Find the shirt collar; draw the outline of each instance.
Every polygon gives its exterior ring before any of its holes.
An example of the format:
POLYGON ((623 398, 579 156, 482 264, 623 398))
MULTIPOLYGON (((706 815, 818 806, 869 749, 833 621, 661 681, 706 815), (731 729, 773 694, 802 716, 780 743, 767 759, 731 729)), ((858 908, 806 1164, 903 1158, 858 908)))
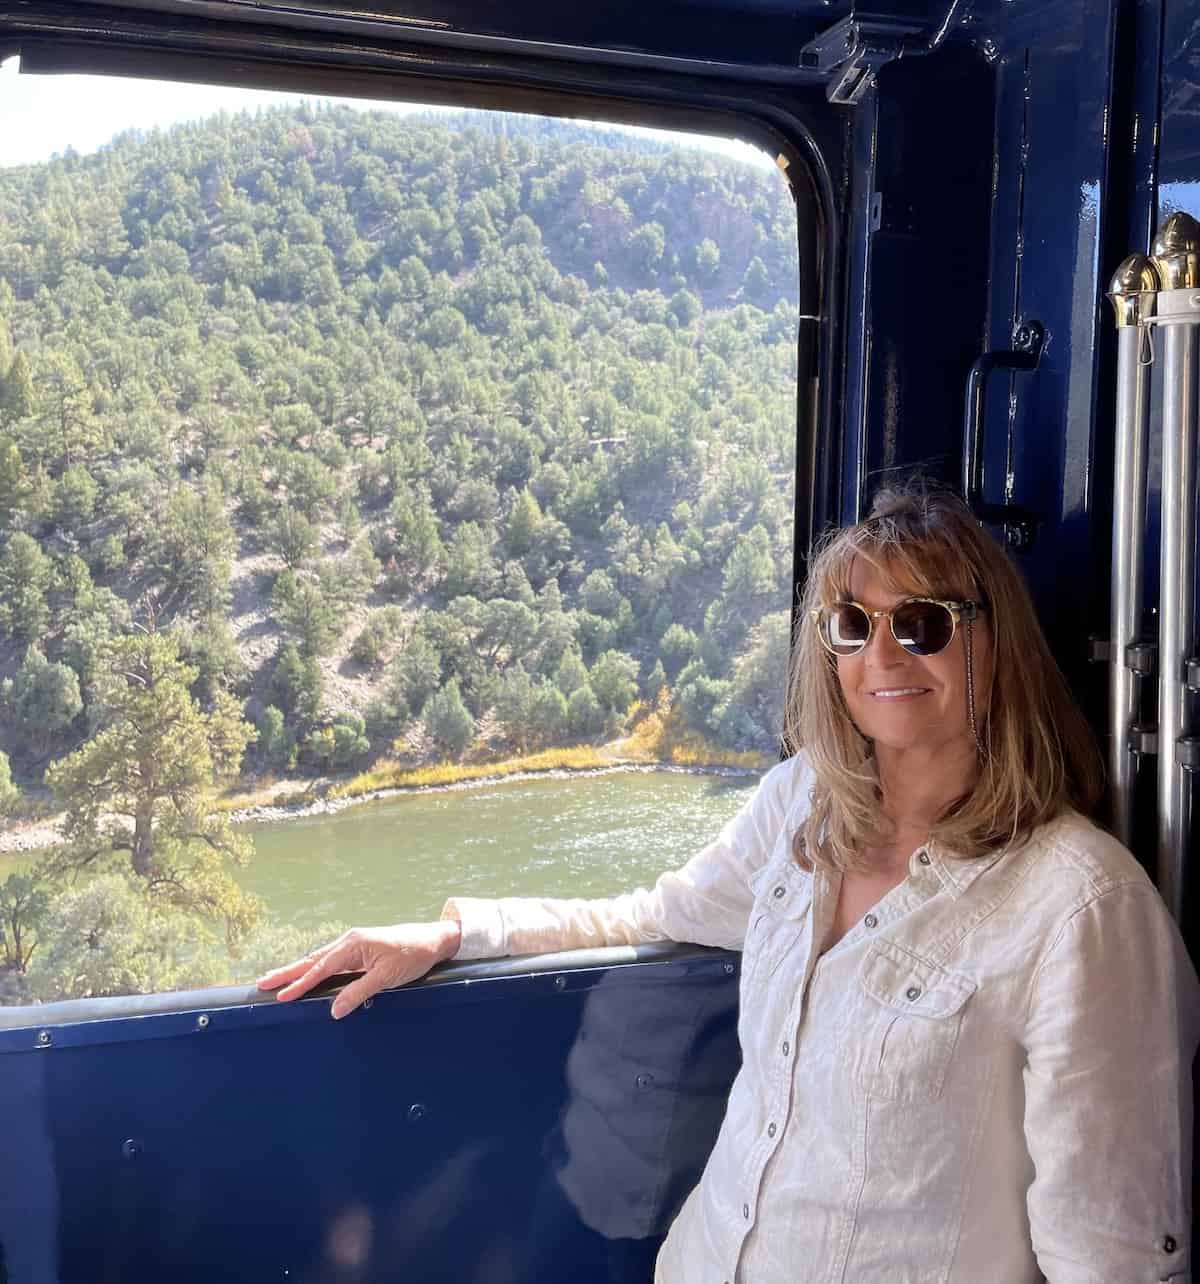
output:
POLYGON ((943 843, 931 838, 913 853, 910 859, 910 874, 917 875, 925 868, 925 862, 921 860, 922 852, 928 856, 928 865, 947 889, 956 899, 962 896, 982 874, 996 865, 1010 851, 1010 844, 978 857, 965 858, 943 843))

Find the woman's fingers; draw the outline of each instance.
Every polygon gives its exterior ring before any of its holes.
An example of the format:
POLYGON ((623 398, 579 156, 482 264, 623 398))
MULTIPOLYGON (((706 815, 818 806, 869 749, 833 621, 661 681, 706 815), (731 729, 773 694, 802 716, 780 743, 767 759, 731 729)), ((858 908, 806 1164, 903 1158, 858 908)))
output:
POLYGON ((299 976, 311 966, 313 959, 312 954, 300 959, 274 969, 258 978, 256 983, 259 989, 268 990, 275 989, 293 980, 299 976))
POLYGON ((391 982, 379 966, 347 985, 338 994, 331 1007, 331 1013, 334 1019, 340 1019, 353 1011, 365 1001, 372 997, 391 982))
POLYGON ((326 953, 314 961, 301 976, 278 992, 277 998, 282 1001, 287 1001, 301 997, 329 976, 344 972, 359 970, 362 965, 355 951, 343 946, 326 953))
MULTIPOLYGON (((351 934, 345 933, 333 941, 316 948, 301 958, 271 971, 258 979, 256 984, 261 989, 276 989, 289 984, 304 976, 316 963, 321 961, 334 951, 338 950, 346 944, 351 934)), ((276 996, 283 999, 286 995, 282 993, 276 996)), ((286 997, 295 997, 294 993, 286 997)))

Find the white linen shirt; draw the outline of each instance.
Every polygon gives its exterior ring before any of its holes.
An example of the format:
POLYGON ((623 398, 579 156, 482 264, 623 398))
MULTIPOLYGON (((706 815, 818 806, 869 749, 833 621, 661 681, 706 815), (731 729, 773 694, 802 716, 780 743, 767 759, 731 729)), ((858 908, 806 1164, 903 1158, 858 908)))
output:
POLYGON ((452 898, 443 914, 462 923, 461 959, 670 939, 743 950, 739 1034, 743 1056, 721 1130, 701 1180, 682 1208, 659 1255, 655 1284, 798 1284, 802 1281, 903 1284, 1127 1284, 1190 1280, 1191 1061, 1200 1029, 1200 989, 1182 941, 1151 882, 1126 848, 1075 813, 1043 826, 1021 847, 963 861, 931 841, 911 855, 908 876, 824 954, 841 877, 803 871, 792 858, 792 838, 810 805, 811 771, 802 754, 776 766, 716 840, 650 889, 605 900, 452 898))

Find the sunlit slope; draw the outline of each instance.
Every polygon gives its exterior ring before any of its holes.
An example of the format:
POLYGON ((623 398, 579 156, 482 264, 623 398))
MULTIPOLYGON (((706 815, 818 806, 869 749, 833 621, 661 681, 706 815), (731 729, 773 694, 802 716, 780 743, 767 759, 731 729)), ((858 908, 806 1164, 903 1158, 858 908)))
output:
POLYGON ((226 117, 163 134, 125 135, 99 154, 0 172, 0 676, 0 745, 25 785, 105 725, 112 638, 151 626, 177 635, 201 709, 229 692, 260 734, 246 761, 252 772, 358 764, 389 748, 415 761, 605 739, 622 732, 630 703, 663 687, 688 727, 730 748, 769 747, 775 735, 789 583, 797 271, 793 207, 780 176, 719 157, 553 123, 482 117, 419 119, 337 109, 226 117))

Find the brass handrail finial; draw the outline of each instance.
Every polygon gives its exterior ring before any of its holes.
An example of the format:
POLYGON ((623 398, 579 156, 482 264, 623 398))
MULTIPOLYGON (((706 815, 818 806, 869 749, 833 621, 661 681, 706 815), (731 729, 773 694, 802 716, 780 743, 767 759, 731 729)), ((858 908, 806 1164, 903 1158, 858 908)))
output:
POLYGON ((1181 211, 1177 211, 1168 217, 1159 229, 1152 246, 1152 260, 1159 276, 1163 290, 1200 288, 1200 223, 1190 215, 1181 211))
POLYGON ((1111 279, 1107 295, 1114 309, 1117 327, 1134 326, 1155 313, 1155 296, 1160 287, 1159 275, 1153 261, 1144 254, 1134 253, 1127 257, 1120 265, 1111 279))

